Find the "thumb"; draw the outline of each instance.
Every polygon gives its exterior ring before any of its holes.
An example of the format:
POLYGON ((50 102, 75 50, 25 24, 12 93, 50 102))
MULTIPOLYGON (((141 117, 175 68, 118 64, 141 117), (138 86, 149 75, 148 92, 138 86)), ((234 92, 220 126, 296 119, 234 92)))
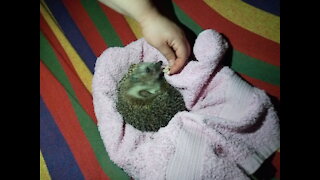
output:
POLYGON ((173 64, 176 58, 175 54, 173 50, 168 44, 162 44, 162 45, 158 47, 158 49, 165 57, 168 60, 170 67, 172 63, 173 64))
POLYGON ((174 64, 170 69, 170 74, 174 74, 179 72, 184 66, 186 63, 188 56, 189 58, 190 52, 190 46, 187 40, 183 40, 185 41, 177 41, 173 46, 173 48, 176 54, 177 58, 174 63, 174 64))

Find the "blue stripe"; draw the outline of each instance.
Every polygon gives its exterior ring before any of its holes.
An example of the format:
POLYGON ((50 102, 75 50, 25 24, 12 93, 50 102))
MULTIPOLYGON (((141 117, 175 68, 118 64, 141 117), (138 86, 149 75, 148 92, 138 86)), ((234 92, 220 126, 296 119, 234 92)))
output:
POLYGON ((82 180, 84 179, 83 175, 74 158, 72 153, 67 144, 62 134, 60 133, 59 129, 55 123, 53 118, 45 104, 41 96, 40 97, 40 147, 51 177, 53 180, 57 179, 62 180, 82 180))
POLYGON ((268 12, 278 16, 280 16, 280 0, 241 0, 255 7, 268 12))
POLYGON ((58 21, 59 25, 70 42, 80 56, 84 61, 88 68, 92 73, 94 72, 94 68, 95 62, 97 58, 90 47, 75 23, 74 22, 67 10, 61 1, 62 0, 46 0, 46 3, 52 13, 57 21, 58 21))

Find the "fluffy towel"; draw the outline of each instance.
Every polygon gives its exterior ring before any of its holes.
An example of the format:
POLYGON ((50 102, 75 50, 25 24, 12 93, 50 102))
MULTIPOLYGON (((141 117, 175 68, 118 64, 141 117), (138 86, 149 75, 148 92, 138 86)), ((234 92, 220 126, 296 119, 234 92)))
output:
POLYGON ((251 86, 240 78, 234 71, 227 67, 222 67, 219 63, 228 47, 227 43, 220 34, 213 30, 205 30, 197 37, 193 50, 196 60, 190 61, 180 73, 172 76, 165 75, 166 80, 180 91, 183 96, 188 111, 179 112, 171 120, 167 126, 162 128, 157 132, 142 132, 125 123, 116 109, 117 91, 117 84, 126 72, 131 64, 141 62, 152 62, 161 61, 166 65, 167 61, 157 50, 149 45, 144 39, 140 39, 124 47, 109 48, 97 59, 93 81, 93 99, 96 116, 98 120, 98 127, 106 149, 111 159, 131 176, 137 179, 166 179, 170 180, 179 179, 216 179, 220 180, 249 179, 247 175, 255 172, 266 158, 279 148, 279 138, 280 134, 279 121, 272 104, 264 91, 251 86))

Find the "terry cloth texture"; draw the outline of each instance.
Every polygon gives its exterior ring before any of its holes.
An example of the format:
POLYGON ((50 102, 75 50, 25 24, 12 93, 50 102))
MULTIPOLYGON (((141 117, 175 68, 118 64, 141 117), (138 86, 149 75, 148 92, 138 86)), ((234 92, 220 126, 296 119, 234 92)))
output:
POLYGON ((231 69, 219 63, 228 47, 227 43, 218 32, 209 29, 200 33, 195 42, 193 50, 196 59, 188 63, 180 73, 172 76, 165 75, 166 80, 173 86, 178 89, 183 96, 188 111, 179 112, 171 120, 168 125, 155 132, 142 132, 125 123, 116 108, 117 92, 117 85, 132 64, 142 62, 154 62, 161 61, 166 65, 167 61, 157 50, 149 45, 144 39, 140 39, 122 48, 116 47, 106 49, 97 60, 93 80, 93 98, 94 108, 98 122, 99 131, 111 160, 126 171, 132 178, 140 179, 249 179, 247 175, 255 172, 266 158, 279 148, 280 129, 277 115, 269 98, 264 91, 250 85, 244 81, 231 69))

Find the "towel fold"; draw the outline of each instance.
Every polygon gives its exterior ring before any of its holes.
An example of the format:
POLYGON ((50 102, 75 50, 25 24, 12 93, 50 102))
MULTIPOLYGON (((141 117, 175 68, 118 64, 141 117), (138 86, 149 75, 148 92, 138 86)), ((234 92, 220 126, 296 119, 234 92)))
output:
POLYGON ((132 177, 138 179, 220 179, 249 179, 247 175, 255 172, 266 158, 279 148, 280 130, 278 117, 269 98, 263 90, 253 87, 243 80, 229 67, 222 66, 220 62, 228 47, 227 43, 219 33, 211 29, 201 32, 197 38, 193 49, 196 59, 188 63, 180 73, 172 76, 165 75, 166 80, 182 94, 188 111, 179 112, 171 120, 167 126, 161 128, 156 132, 142 132, 125 123, 116 108, 117 92, 117 85, 132 64, 143 62, 153 62, 162 61, 164 65, 168 64, 164 56, 157 50, 148 44, 144 39, 140 39, 122 48, 118 47, 109 48, 97 59, 93 81, 93 101, 100 134, 111 160, 126 171, 132 177))

